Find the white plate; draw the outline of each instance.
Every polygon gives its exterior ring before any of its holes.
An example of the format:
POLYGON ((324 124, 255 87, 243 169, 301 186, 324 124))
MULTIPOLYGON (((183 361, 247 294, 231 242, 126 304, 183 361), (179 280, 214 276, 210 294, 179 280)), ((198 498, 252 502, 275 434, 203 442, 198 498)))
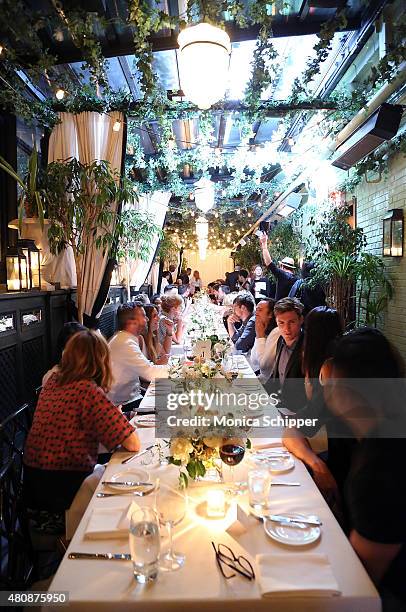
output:
MULTIPOLYGON (((304 546, 314 542, 319 539, 321 532, 320 527, 312 526, 308 526, 305 528, 289 526, 285 526, 280 523, 274 522, 268 519, 264 519, 264 529, 268 536, 280 543, 295 546, 304 546)), ((309 517, 302 514, 282 513, 285 515, 300 522, 300 519, 309 519, 309 517)))
MULTIPOLYGON (((142 469, 136 468, 132 468, 130 469, 115 473, 109 480, 113 483, 116 481, 122 482, 126 481, 139 482, 149 482, 150 478, 148 472, 142 469)), ((141 487, 110 484, 105 486, 116 491, 119 490, 124 492, 127 491, 137 490, 141 487)))
POLYGON ((156 423, 156 418, 155 414, 149 414, 147 415, 137 415, 134 419, 134 424, 140 427, 155 427, 156 423))
POLYGON ((291 455, 284 457, 280 457, 264 454, 266 453, 259 453, 253 455, 253 460, 257 465, 269 469, 273 473, 284 473, 293 469, 295 464, 294 457, 291 455))

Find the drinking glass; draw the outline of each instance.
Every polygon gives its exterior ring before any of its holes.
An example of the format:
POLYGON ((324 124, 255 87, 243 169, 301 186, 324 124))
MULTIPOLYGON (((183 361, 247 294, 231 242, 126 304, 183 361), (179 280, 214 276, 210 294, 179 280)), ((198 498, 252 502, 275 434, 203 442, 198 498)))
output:
POLYGON ((187 499, 185 495, 166 485, 160 485, 156 494, 156 508, 160 523, 166 527, 168 531, 169 541, 169 548, 167 552, 160 556, 159 565, 160 569, 167 571, 174 571, 180 569, 185 561, 185 554, 173 551, 173 540, 172 535, 173 527, 177 525, 184 519, 187 508, 187 499))
POLYGON ((228 487, 226 490, 229 495, 237 495, 240 493, 239 489, 234 482, 234 472, 233 467, 239 464, 244 457, 245 451, 245 446, 238 440, 229 440, 219 448, 219 454, 222 461, 229 466, 230 479, 228 487))
POLYGON ((144 583, 153 580, 157 577, 160 547, 160 543, 159 520, 156 512, 152 507, 145 506, 134 511, 131 516, 130 523, 129 541, 131 557, 133 565, 134 576, 137 582, 144 583))
POLYGON ((248 481, 249 503, 254 510, 260 512, 268 509, 270 500, 271 478, 270 472, 265 469, 251 469, 248 473, 248 481))

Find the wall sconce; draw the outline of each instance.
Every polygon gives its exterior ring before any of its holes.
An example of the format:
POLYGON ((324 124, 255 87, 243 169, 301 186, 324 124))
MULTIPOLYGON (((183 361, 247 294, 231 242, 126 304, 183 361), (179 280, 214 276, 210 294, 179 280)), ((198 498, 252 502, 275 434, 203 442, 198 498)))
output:
POLYGON ((27 260, 21 247, 17 246, 18 247, 8 247, 6 253, 7 286, 7 291, 25 291, 28 287, 28 282, 27 260))
POLYGON ((25 257, 27 264, 28 286, 28 290, 41 290, 40 256, 40 251, 36 246, 34 240, 26 239, 21 239, 17 241, 17 246, 21 248, 25 257))
POLYGON ((402 257, 403 255, 403 242, 404 232, 403 209, 391 209, 383 220, 383 256, 402 257))

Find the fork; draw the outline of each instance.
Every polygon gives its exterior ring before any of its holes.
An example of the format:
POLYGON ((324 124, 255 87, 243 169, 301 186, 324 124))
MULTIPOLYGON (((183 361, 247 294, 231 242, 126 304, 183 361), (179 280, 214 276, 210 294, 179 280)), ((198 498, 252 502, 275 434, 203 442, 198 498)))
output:
POLYGON ((97 498, 103 498, 115 496, 140 496, 140 497, 148 495, 157 489, 154 487, 148 490, 144 491, 123 492, 111 493, 98 492, 96 495, 97 498))

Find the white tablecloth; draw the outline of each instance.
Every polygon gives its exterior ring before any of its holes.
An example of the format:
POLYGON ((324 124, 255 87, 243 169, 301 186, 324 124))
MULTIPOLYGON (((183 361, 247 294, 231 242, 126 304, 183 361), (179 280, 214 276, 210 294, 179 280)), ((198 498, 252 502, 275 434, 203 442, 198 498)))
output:
MULTIPOLYGON (((281 514, 289 511, 318 515, 323 523, 321 540, 307 547, 300 548, 300 552, 318 552, 327 554, 342 597, 283 597, 261 598, 257 580, 252 582, 238 576, 229 580, 224 579, 217 566, 211 542, 227 544, 237 554, 247 555, 255 566, 255 555, 281 551, 288 552, 295 564, 295 548, 284 546, 270 539, 264 532, 262 523, 251 517, 248 532, 235 538, 224 532, 224 523, 202 518, 196 510, 200 501, 205 499, 206 488, 200 484, 188 488, 190 500, 188 515, 175 531, 175 548, 186 554, 186 563, 178 572, 160 574, 157 581, 146 585, 139 585, 134 581, 131 562, 84 560, 70 560, 66 557, 70 551, 97 552, 129 552, 128 542, 118 539, 91 541, 82 538, 93 507, 108 508, 122 506, 124 498, 92 499, 50 587, 50 591, 70 591, 70 611, 166 612, 184 609, 190 611, 249 612, 264 610, 302 612, 378 612, 382 609, 379 596, 355 553, 303 464, 297 460, 294 469, 289 473, 278 476, 278 480, 300 481, 301 487, 275 487, 271 489, 271 512, 281 514)), ((142 457, 124 466, 120 461, 129 454, 117 452, 108 465, 104 477, 108 480, 117 472, 126 467, 141 467, 149 470, 152 478, 159 477, 161 481, 176 484, 178 476, 178 468, 174 466, 144 466, 142 457)), ((143 447, 149 446, 154 439, 154 429, 139 429, 143 447)), ((136 503, 149 505, 153 499, 136 497, 136 503)), ((246 495, 237 499, 248 512, 246 495)), ((236 469, 242 472, 248 467, 244 460, 236 469)), ((152 398, 147 395, 144 402, 151 402, 152 398)))

